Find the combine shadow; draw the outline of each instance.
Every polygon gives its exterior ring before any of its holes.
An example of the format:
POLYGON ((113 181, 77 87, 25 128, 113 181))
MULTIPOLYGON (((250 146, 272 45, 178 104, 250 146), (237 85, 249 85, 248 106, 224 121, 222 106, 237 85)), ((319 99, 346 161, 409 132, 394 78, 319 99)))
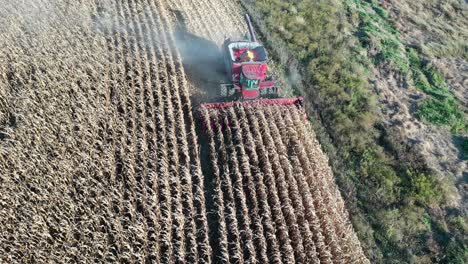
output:
POLYGON ((209 139, 202 126, 197 109, 200 104, 210 102, 220 101, 220 84, 226 82, 223 58, 220 49, 216 43, 199 36, 193 34, 188 31, 184 13, 178 10, 172 10, 177 20, 177 26, 175 34, 176 47, 181 56, 186 76, 190 85, 190 97, 193 108, 193 114, 196 119, 196 131, 198 139, 200 152, 200 160, 203 177, 205 200, 209 230, 209 241, 213 252, 212 261, 217 264, 220 253, 219 242, 220 240, 220 235, 218 231, 219 221, 214 198, 215 197, 214 174, 211 162, 209 148, 209 139))
POLYGON ((223 57, 219 47, 215 42, 188 32, 186 20, 183 13, 178 10, 172 10, 177 18, 177 26, 175 34, 176 42, 176 47, 181 55, 183 64, 189 83, 192 83, 191 96, 192 103, 195 107, 202 103, 218 101, 221 99, 219 95, 220 91, 219 84, 227 82, 224 66, 223 57))

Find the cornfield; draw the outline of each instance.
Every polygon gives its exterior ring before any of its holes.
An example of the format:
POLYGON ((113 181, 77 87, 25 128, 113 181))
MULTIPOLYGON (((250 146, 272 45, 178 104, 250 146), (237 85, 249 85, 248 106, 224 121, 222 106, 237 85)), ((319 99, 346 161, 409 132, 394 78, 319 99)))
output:
POLYGON ((54 261, 67 263, 103 261, 110 262, 209 262, 211 257, 208 234, 203 183, 197 149, 189 147, 197 144, 188 90, 180 57, 174 47, 166 8, 158 1, 72 1, 66 2, 39 0, 5 4, 1 9, 2 28, 0 32, 1 90, 0 105, 1 109, 0 186, 0 257, 4 263, 20 262, 25 263, 54 261))
POLYGON ((326 158, 322 152, 313 132, 304 120, 303 111, 293 106, 237 106, 221 110, 201 109, 209 140, 211 164, 215 180, 215 190, 218 227, 217 237, 220 248, 219 260, 226 263, 242 262, 255 263, 366 263, 358 240, 351 226, 339 192, 335 184, 326 158))
POLYGON ((28 0, 22 1, 5 1, 0 8, 0 263, 82 263, 103 262, 145 263, 270 263, 343 263, 366 262, 330 170, 312 131, 302 118, 302 112, 294 107, 231 108, 219 111, 203 110, 202 116, 207 128, 206 134, 196 126, 192 106, 193 83, 188 79, 182 57, 176 45, 175 29, 178 23, 173 8, 186 12, 188 30, 216 42, 222 41, 223 20, 232 31, 242 31, 241 15, 235 2, 208 0, 197 2, 178 0, 84 0, 80 1, 28 0), (199 135, 206 138, 212 163, 202 164, 199 135), (219 11, 213 20, 204 19, 211 9, 219 11), (204 184, 212 179, 214 188, 210 189, 204 184), (209 167, 210 175, 205 174, 205 165, 209 167))

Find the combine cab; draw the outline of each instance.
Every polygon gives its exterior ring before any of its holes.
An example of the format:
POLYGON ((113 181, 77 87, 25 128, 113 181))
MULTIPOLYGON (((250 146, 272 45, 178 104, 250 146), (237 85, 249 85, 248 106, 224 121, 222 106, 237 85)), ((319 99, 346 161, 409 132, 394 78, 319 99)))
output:
POLYGON ((265 48, 257 40, 249 16, 245 16, 249 31, 249 35, 248 39, 240 40, 227 39, 223 44, 222 49, 227 77, 231 83, 221 85, 221 96, 235 100, 248 100, 257 99, 263 97, 277 97, 277 91, 275 83, 272 77, 268 75, 268 68, 267 64, 268 58, 268 54, 265 48))

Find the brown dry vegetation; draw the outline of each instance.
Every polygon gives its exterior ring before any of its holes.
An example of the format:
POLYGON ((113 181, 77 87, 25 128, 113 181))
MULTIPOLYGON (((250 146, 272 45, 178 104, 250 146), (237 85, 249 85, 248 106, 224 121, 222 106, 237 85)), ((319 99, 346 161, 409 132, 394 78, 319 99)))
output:
POLYGON ((204 186, 212 175, 203 175, 191 101, 209 100, 211 91, 201 89, 199 80, 195 80, 186 52, 177 41, 178 28, 181 23, 174 10, 182 10, 185 15, 184 28, 218 45, 226 35, 242 36, 245 30, 237 4, 231 1, 135 0, 94 0, 72 1, 31 0, 4 3, 0 10, 0 263, 84 262, 165 263, 208 263, 212 262, 247 263, 319 263, 368 262, 353 231, 327 161, 311 129, 302 118, 303 112, 293 107, 277 107, 252 109, 232 108, 224 112, 204 112, 205 120, 216 120, 217 124, 230 124, 224 129, 213 125, 207 143, 212 160, 213 190, 204 186), (213 200, 215 211, 208 211, 208 199, 213 200), (212 213, 216 221, 209 225, 212 213))
POLYGON ((179 54, 171 48, 175 39, 168 32, 167 8, 157 1, 82 1, 54 2, 44 1, 5 2, 0 10, 1 27, 0 32, 0 92, 0 175, 0 258, 3 263, 62 262, 92 262, 97 261, 142 263, 146 261, 171 262, 179 261, 196 262, 210 262, 211 250, 209 245, 202 178, 197 149, 189 147, 197 144, 187 87, 179 54))
MULTIPOLYGON (((466 107, 468 103, 468 48, 467 44, 468 34, 468 9, 465 1, 457 0, 439 1, 441 0, 419 1, 397 0, 384 0, 381 5, 389 12, 390 19, 401 34, 401 40, 405 45, 414 47, 419 50, 428 68, 432 68, 441 73, 448 84, 448 88, 461 105, 466 107)), ((452 174, 460 182, 467 169, 465 159, 461 158, 463 155, 449 131, 429 126, 422 122, 418 122, 411 111, 414 104, 422 101, 428 96, 415 89, 406 89, 405 85, 398 82, 390 71, 381 71, 376 75, 378 84, 376 88, 381 96, 386 98, 380 101, 386 105, 393 105, 385 116, 387 123, 402 124, 401 132, 408 141, 421 141, 414 145, 427 161, 427 163, 441 174, 452 174)), ((461 197, 466 197, 466 183, 460 183, 459 192, 461 197)), ((465 202, 457 202, 466 209, 465 202)), ((466 130, 460 137, 467 136, 466 130)))
POLYGON ((400 31, 405 41, 410 44, 419 47, 425 56, 429 58, 434 66, 443 73, 450 85, 451 90, 458 99, 466 105, 468 102, 468 91, 466 88, 468 85, 467 67, 468 51, 467 41, 468 37, 468 9, 465 1, 459 0, 438 1, 440 0, 420 1, 394 0, 387 0, 383 2, 384 7, 389 11, 396 26, 400 31))
MULTIPOLYGON (((283 66, 295 90, 306 95, 312 122, 321 144, 329 157, 339 185, 352 216, 352 221, 368 257, 375 263, 466 263, 465 222, 466 210, 466 145, 466 103, 461 99, 465 91, 463 81, 456 88, 448 76, 463 80, 465 74, 441 69, 447 80, 441 75, 435 62, 428 61, 428 50, 436 54, 436 48, 447 47, 447 55, 456 50, 463 52, 459 56, 465 56, 466 3, 457 0, 449 1, 432 0, 426 1, 388 0, 296 1, 241 0, 243 7, 249 12, 275 60, 283 66), (427 39, 417 42, 405 39, 414 29, 427 39), (419 20, 421 27, 411 24, 412 19, 419 20), (442 16, 438 8, 444 12, 452 14, 442 16), (444 93, 438 99, 436 92, 444 93), (458 41, 456 45, 444 44, 458 41)), ((450 68, 464 69, 458 62, 450 68)))
POLYGON ((303 118, 303 111, 295 107, 265 106, 235 107, 219 110, 201 110, 210 144, 211 165, 213 169, 217 188, 217 221, 221 223, 218 238, 223 254, 218 260, 225 263, 240 262, 259 262, 311 263, 367 263, 359 242, 352 228, 340 194, 332 176, 326 157, 321 150, 313 132, 303 118), (255 233, 253 243, 249 238, 255 233), (249 215, 251 219, 246 219, 244 215, 249 215))

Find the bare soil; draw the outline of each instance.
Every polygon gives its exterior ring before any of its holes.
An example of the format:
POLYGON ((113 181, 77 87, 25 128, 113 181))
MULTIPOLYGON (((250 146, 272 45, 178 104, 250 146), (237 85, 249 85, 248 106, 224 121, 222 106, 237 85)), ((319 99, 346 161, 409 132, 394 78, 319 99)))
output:
POLYGON ((406 43, 422 48, 423 51, 437 68, 443 73, 450 85, 453 92, 461 102, 466 105, 468 101, 467 90, 468 79, 467 72, 468 62, 466 41, 468 38, 468 8, 465 1, 461 0, 437 1, 386 0, 382 2, 390 13, 392 18, 406 43))
MULTIPOLYGON (((467 180, 468 162, 464 159, 460 145, 460 137, 468 137, 466 134, 454 136, 447 128, 443 128, 422 122, 415 117, 416 105, 427 97, 411 84, 399 79, 384 66, 374 71, 375 78, 374 88, 378 95, 379 103, 383 104, 382 112, 387 128, 397 132, 397 136, 402 138, 401 143, 413 149, 415 155, 421 155, 429 166, 440 174, 442 178, 455 184, 459 192, 452 191, 451 206, 467 208, 467 180)), ((468 82, 467 76, 468 63, 466 55, 466 39, 468 39, 468 16, 466 3, 457 0, 445 1, 421 1, 390 0, 381 2, 389 12, 398 29, 402 34, 403 42, 421 48, 423 53, 433 66, 443 74, 449 85, 452 92, 462 105, 468 106, 467 88, 468 82)))

